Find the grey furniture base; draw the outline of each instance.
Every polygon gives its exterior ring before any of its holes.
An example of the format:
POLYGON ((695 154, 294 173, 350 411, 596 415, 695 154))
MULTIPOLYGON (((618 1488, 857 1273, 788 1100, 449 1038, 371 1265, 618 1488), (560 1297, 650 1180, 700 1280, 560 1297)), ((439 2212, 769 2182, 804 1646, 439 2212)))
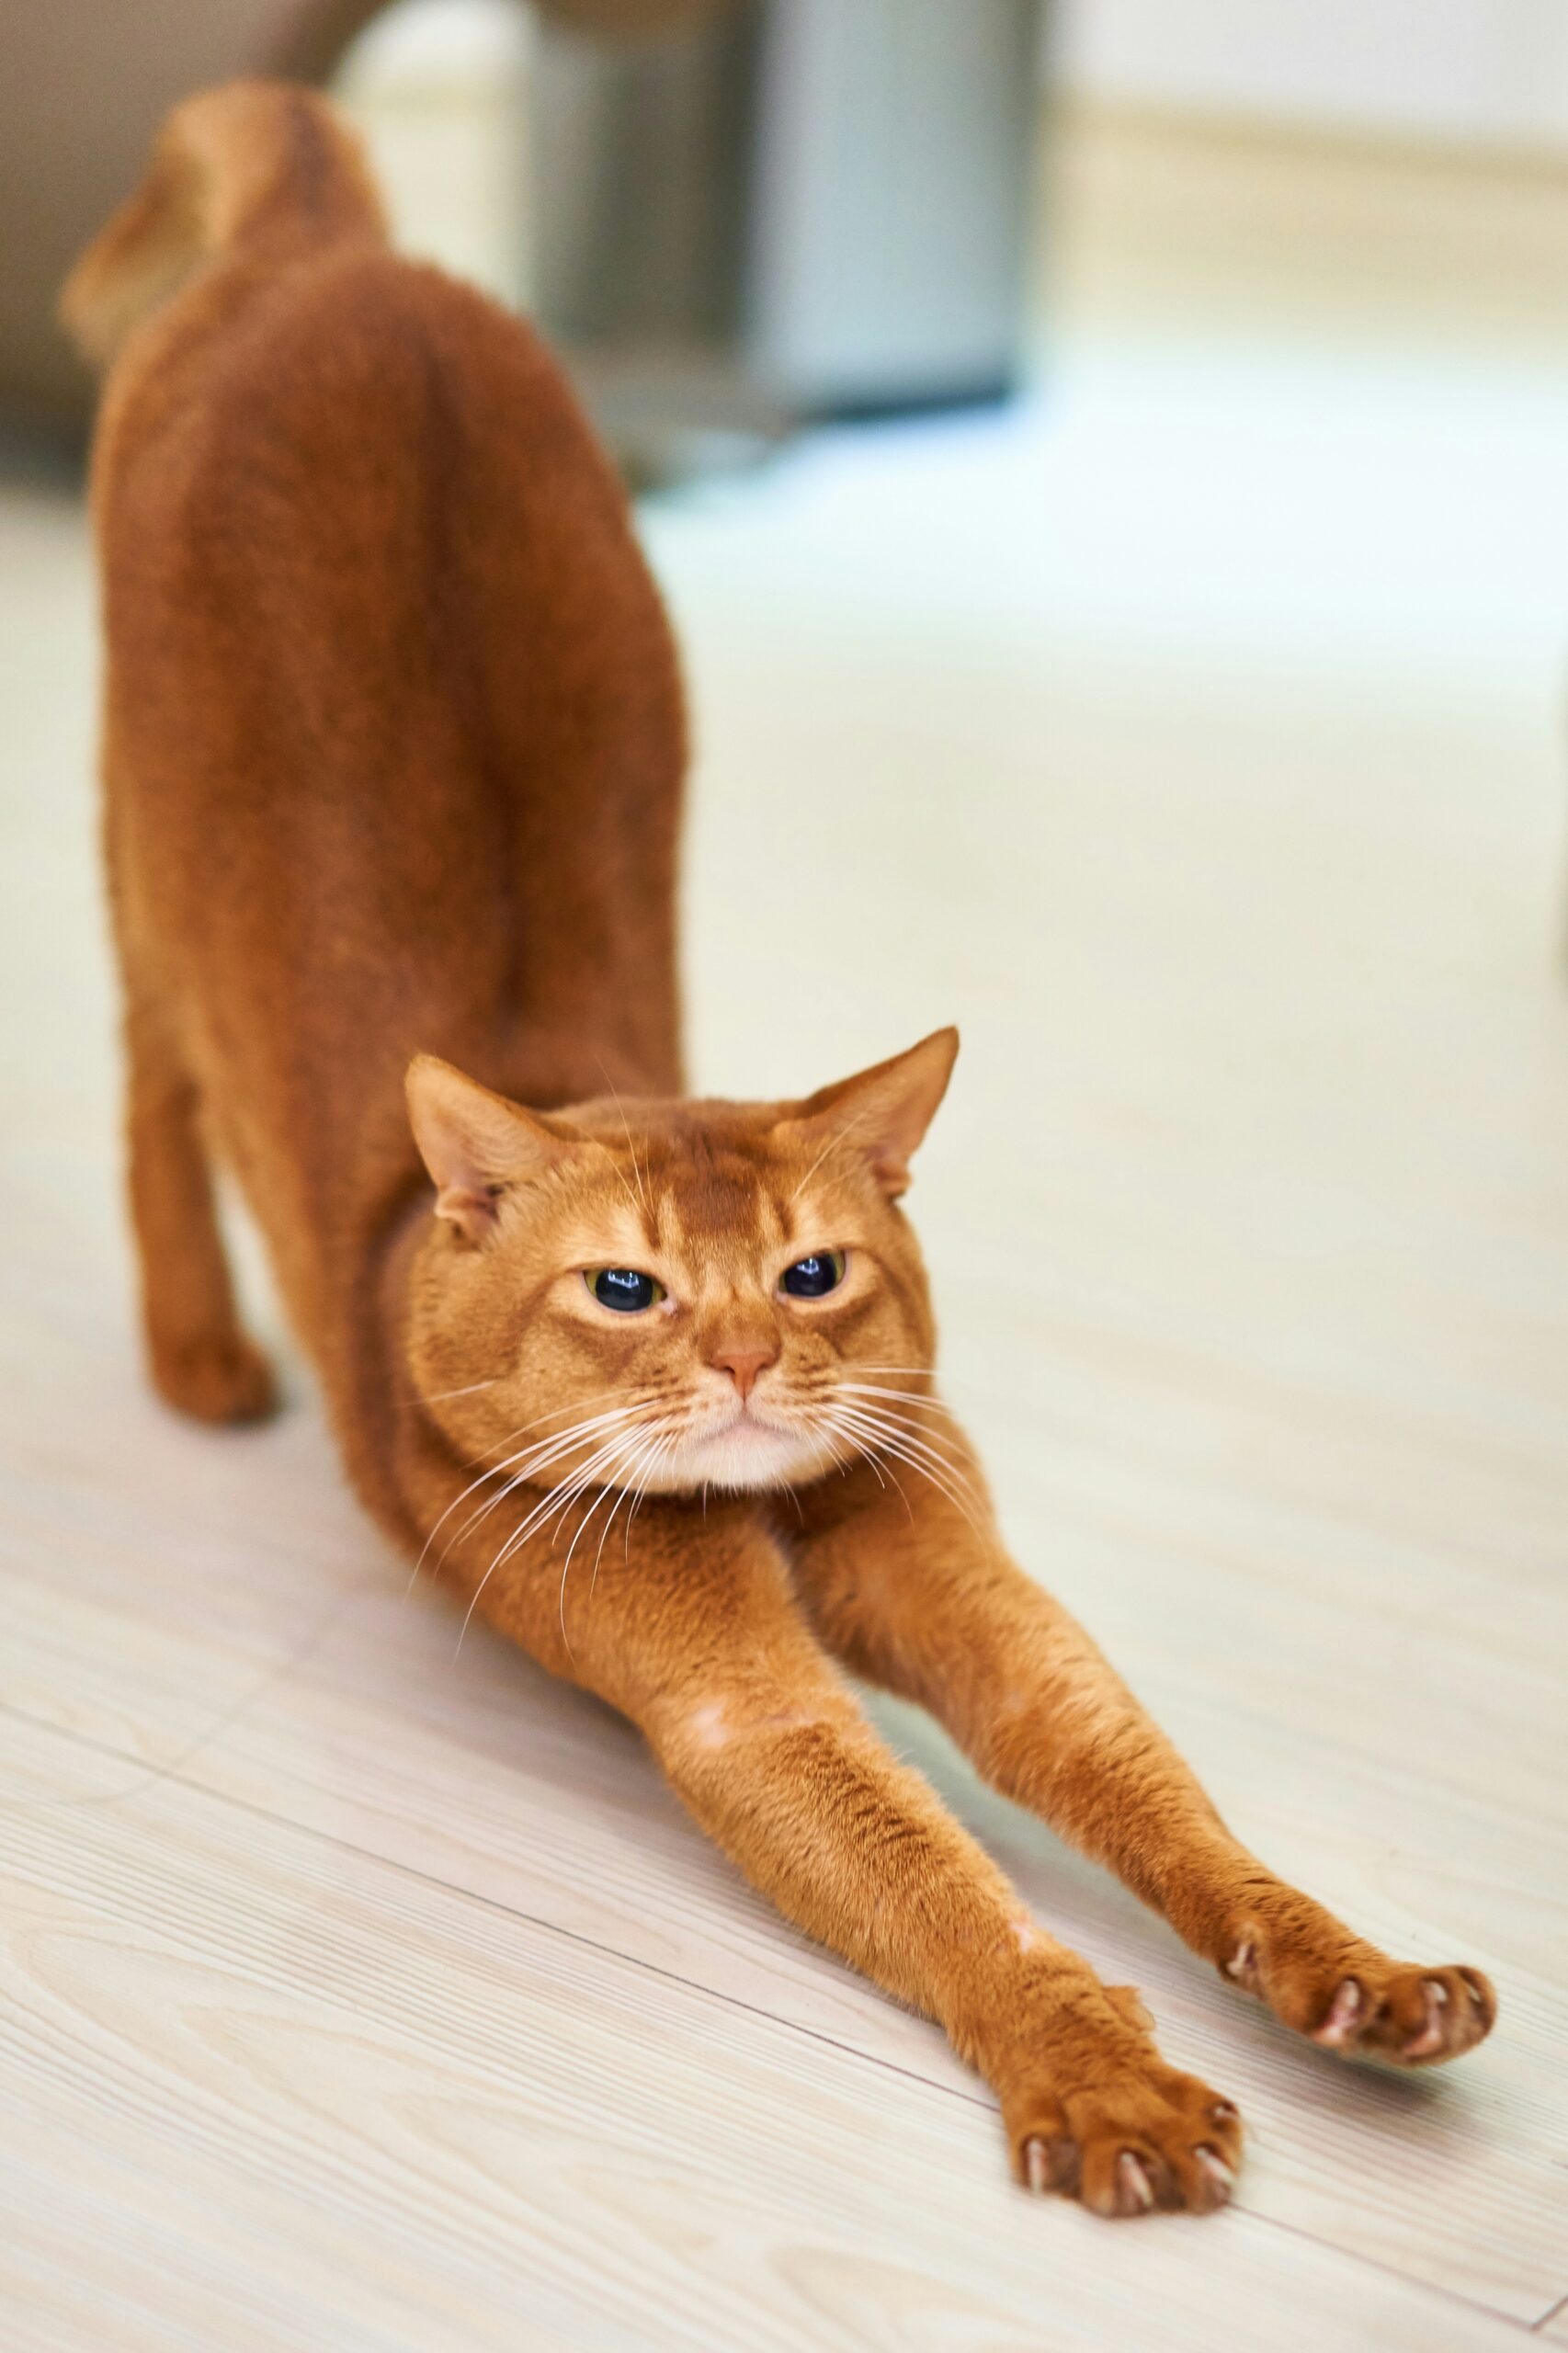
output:
POLYGON ((995 397, 1014 387, 1021 368, 1039 95, 1037 0, 751 0, 679 38, 610 51, 555 25, 542 30, 532 87, 536 303, 545 330, 566 347, 613 439, 682 425, 702 432, 766 431, 797 420, 995 397))

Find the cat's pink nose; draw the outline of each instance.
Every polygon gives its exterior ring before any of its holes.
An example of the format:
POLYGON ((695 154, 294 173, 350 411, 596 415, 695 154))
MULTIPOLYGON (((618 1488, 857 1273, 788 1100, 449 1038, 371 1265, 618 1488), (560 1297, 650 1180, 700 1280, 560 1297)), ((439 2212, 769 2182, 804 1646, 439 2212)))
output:
POLYGON ((761 1371, 778 1360, 778 1347, 737 1346, 723 1347, 714 1352, 709 1360, 716 1369, 729 1372, 743 1403, 747 1399, 761 1371))

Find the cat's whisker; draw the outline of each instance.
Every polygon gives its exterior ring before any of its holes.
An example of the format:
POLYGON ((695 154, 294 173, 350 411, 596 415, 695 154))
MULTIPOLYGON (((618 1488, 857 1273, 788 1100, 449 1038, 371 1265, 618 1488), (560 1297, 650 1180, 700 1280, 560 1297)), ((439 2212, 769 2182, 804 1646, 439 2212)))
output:
POLYGON ((473 1457, 475 1462, 483 1461, 528 1431, 562 1415, 585 1407, 601 1404, 604 1399, 614 1396, 631 1403, 644 1402, 640 1397, 628 1398, 625 1383, 617 1383, 572 1400, 566 1404, 539 1415, 517 1427, 473 1457))
POLYGON ((889 1417, 869 1413, 864 1407, 844 1406, 840 1410, 846 1424, 902 1448, 908 1455, 925 1461, 953 1483, 972 1492, 979 1498, 963 1463, 937 1451, 922 1436, 889 1417))
POLYGON ((587 1474, 580 1474, 559 1488, 551 1490, 511 1534, 490 1563, 474 1591, 463 1619, 454 1654, 454 1663, 460 1652, 462 1642, 474 1611, 491 1578, 508 1558, 548 1517, 560 1517, 592 1481, 587 1474))
MULTIPOLYGON (((607 1531, 618 1507, 619 1489, 600 1480, 597 1493, 574 1530, 562 1567, 558 1603, 558 1613, 562 1642, 569 1658, 575 1665, 574 1655, 567 1631, 565 1610, 567 1585, 572 1560, 582 1535, 607 1497, 614 1495, 618 1498, 611 1506, 605 1526, 607 1531)), ((619 1456, 624 1451, 626 1440, 619 1440, 608 1468, 614 1472, 619 1469, 619 1456)))
MULTIPOLYGON (((668 1456, 675 1451, 676 1441, 672 1438, 665 1438, 662 1454, 656 1456, 653 1464, 642 1476, 626 1524, 624 1556, 629 1563, 631 1525, 647 1491, 648 1482, 668 1456)), ((706 1504, 706 1483, 704 1488, 704 1511, 706 1504)))
MULTIPOLYGON (((930 1363, 897 1364, 881 1364, 852 1362, 849 1369, 858 1373, 900 1375, 936 1381, 937 1369, 930 1363)), ((974 1381, 954 1373, 950 1367, 943 1367, 941 1374, 943 1390, 965 1390, 971 1395, 983 1394, 974 1381)))
MULTIPOLYGON (((564 1460, 585 1440, 631 1418, 641 1408, 628 1406, 605 1412, 537 1444, 521 1458, 512 1458, 516 1466, 506 1483, 489 1502, 476 1511, 450 1540, 442 1556, 443 1560, 452 1545, 486 1519, 507 1495, 536 1479, 541 1472, 564 1460)), ((500 1465, 490 1475, 497 1475, 511 1465, 500 1465)))
POLYGON ((621 1418, 633 1408, 622 1408, 602 1415, 593 1416, 563 1432, 558 1432, 483 1472, 466 1485, 437 1519, 415 1563, 407 1589, 411 1593, 437 1538, 449 1518, 491 1478, 506 1478, 506 1482, 489 1505, 479 1509, 448 1540, 440 1553, 437 1567, 443 1565, 454 1544, 465 1538, 494 1507, 528 1477, 559 1460, 609 1420, 621 1418))
POLYGON ((868 1401, 873 1394, 887 1401, 888 1392, 874 1392, 844 1383, 839 1393, 845 1401, 844 1410, 898 1431, 902 1437, 942 1461, 956 1476, 967 1473, 967 1459, 960 1441, 928 1424, 917 1425, 907 1422, 893 1404, 883 1407, 868 1401))
MULTIPOLYGON (((890 1480, 900 1495, 912 1527, 915 1523, 915 1515, 908 1495, 891 1462, 880 1460, 873 1452, 860 1449, 856 1456, 851 1457, 864 1462, 871 1470, 884 1488, 890 1480)), ((845 1432, 847 1442, 854 1446, 854 1440, 845 1432)))
MULTIPOLYGON (((651 1231, 653 1222, 652 1210, 643 1185, 642 1176, 623 1105, 619 1093, 605 1066, 602 1058, 596 1056, 596 1060, 608 1087, 621 1123, 637 1185, 637 1197, 641 1204, 644 1220, 651 1231)), ((623 1177, 619 1181, 631 1196, 623 1177)))
POLYGON ((631 1510, 630 1500, 635 1491, 627 1484, 628 1474, 640 1479, 651 1446, 655 1454, 663 1441, 651 1440, 632 1458, 618 1482, 619 1492, 605 1522, 596 1552, 585 1609, 587 1614, 591 1612, 600 1563, 616 1517, 624 1502, 629 1505, 627 1523, 629 1537, 631 1510))
POLYGON ((648 1439, 627 1468, 637 1481, 634 1489, 628 1490, 623 1478, 620 1493, 606 1521, 596 1554, 586 1607, 590 1612, 600 1563, 616 1514, 630 1493, 631 1498, 627 1515, 625 1557, 629 1561, 631 1527, 647 1479, 663 1456, 673 1448, 674 1441, 663 1434, 655 1434, 648 1439))
MULTIPOLYGON (((466 1484, 433 1524, 415 1562, 405 1589, 405 1599, 412 1594, 418 1581, 432 1546, 446 1522, 494 1472, 484 1472, 466 1484)), ((449 1543, 440 1557, 444 1563, 449 1543)))
MULTIPOLYGON (((437 1566, 443 1565, 453 1546, 530 1475, 546 1467, 610 1419, 636 1409, 627 1406, 611 1414, 589 1417, 567 1431, 560 1432, 478 1473, 442 1512, 431 1529, 412 1572, 406 1592, 411 1594, 443 1525, 489 1480, 514 1472, 487 1507, 476 1513, 447 1540, 437 1566), (517 1469, 527 1461, 528 1472, 517 1469)), ((555 1416, 547 1414, 522 1427, 513 1436, 555 1416)))
MULTIPOLYGON (((484 1463, 486 1457, 509 1445, 528 1432, 566 1414, 600 1402, 603 1398, 624 1393, 618 1385, 589 1394, 536 1416, 515 1428, 473 1459, 476 1463, 484 1463)), ((413 1586, 430 1545, 448 1518, 489 1478, 504 1476, 522 1457, 516 1454, 506 1461, 488 1465, 441 1514, 431 1529, 415 1567, 409 1589, 413 1586)))
MULTIPOLYGON (((505 1483, 494 1497, 472 1517, 460 1533, 465 1534, 509 1494, 530 1482, 537 1472, 565 1458, 575 1447, 628 1417, 629 1409, 612 1409, 540 1441, 511 1457, 485 1474, 486 1478, 505 1478, 505 1483)), ((473 1483, 475 1486, 484 1483, 483 1480, 473 1483)))
POLYGON ((486 1573, 487 1577, 552 1522, 558 1524, 575 1501, 594 1484, 597 1471, 608 1464, 611 1455, 608 1448, 558 1485, 547 1491, 506 1538, 486 1573))
POLYGON ((864 1125, 866 1115, 860 1114, 833 1134, 795 1188, 789 1199, 789 1206, 792 1208, 801 1193, 834 1151, 846 1142, 859 1126, 864 1125))
POLYGON ((890 1439, 882 1438, 859 1441, 864 1449, 868 1444, 881 1449, 884 1468, 891 1468, 891 1461, 900 1461, 924 1479, 949 1501, 978 1536, 983 1539, 984 1532, 967 1498, 959 1491, 950 1486, 927 1464, 906 1453, 890 1439))
MULTIPOLYGON (((591 1487, 601 1490, 575 1527, 562 1570, 559 1611, 562 1640, 570 1658, 573 1654, 564 1615, 566 1581, 576 1545, 606 1495, 618 1495, 617 1484, 629 1451, 642 1437, 662 1435, 664 1427, 646 1423, 615 1429, 562 1485, 550 1490, 514 1529, 490 1563, 468 1607, 458 1645, 485 1586, 499 1567, 547 1526, 553 1524, 558 1537, 562 1521, 591 1487)), ((624 1466, 634 1467, 641 1452, 624 1466)), ((601 1424, 613 1416, 601 1416, 601 1424)))
POLYGON ((980 1504, 980 1496, 966 1474, 907 1430, 878 1415, 868 1415, 862 1407, 844 1406, 838 1412, 839 1426, 858 1441, 864 1455, 874 1447, 920 1473, 949 1501, 979 1535, 984 1533, 971 1506, 980 1504))
POLYGON ((961 1435, 949 1410, 938 1402, 870 1384, 832 1383, 826 1393, 830 1406, 835 1398, 861 1411, 888 1414, 895 1422, 936 1445, 962 1454, 961 1435), (923 1420, 905 1419, 916 1413, 925 1415, 923 1420))
POLYGON ((508 1538, 494 1567, 506 1558, 552 1518, 559 1521, 568 1507, 592 1486, 608 1483, 604 1475, 612 1470, 619 1450, 638 1434, 635 1428, 618 1430, 607 1437, 588 1459, 556 1486, 547 1490, 508 1538))
POLYGON ((478 1393, 495 1385, 505 1375, 498 1374, 486 1380, 440 1392, 418 1392, 409 1398, 398 1401, 399 1410, 409 1411, 420 1406, 478 1393))
POLYGON ((548 1518, 559 1518, 594 1481, 598 1470, 608 1465, 621 1441, 619 1437, 599 1449, 562 1487, 551 1489, 524 1518, 494 1557, 476 1588, 463 1618, 454 1658, 460 1651, 462 1640, 483 1592, 496 1571, 548 1518))
POLYGON ((951 1419, 951 1411, 940 1397, 886 1386, 872 1382, 838 1381, 830 1385, 846 1395, 886 1401, 891 1404, 904 1404, 951 1419))
MULTIPOLYGON (((831 1415, 818 1417, 811 1426, 809 1435, 826 1445, 829 1461, 842 1478, 858 1461, 870 1470, 884 1492, 891 1478, 913 1523, 914 1516, 906 1493, 890 1464, 881 1461, 831 1415)), ((787 1488, 803 1527, 806 1517, 796 1487, 792 1483, 787 1488)))
POLYGON ((810 1434, 814 1438, 827 1438, 830 1458, 842 1473, 856 1461, 864 1461, 885 1489, 887 1483, 883 1467, 873 1456, 856 1448, 843 1426, 835 1422, 831 1415, 812 1424, 810 1434), (834 1440, 843 1438, 847 1450, 841 1455, 834 1440))
MULTIPOLYGON (((614 1450, 608 1467, 608 1475, 597 1472, 593 1483, 599 1490, 588 1510, 574 1531, 562 1572, 562 1589, 564 1593, 565 1575, 577 1545, 600 1504, 608 1497, 615 1497, 617 1506, 625 1489, 627 1476, 634 1471, 641 1457, 641 1443, 651 1434, 640 1429, 621 1433, 614 1442, 614 1450)), ((616 1506, 612 1505, 611 1518, 616 1506)))
POLYGON ((950 1485, 927 1464, 906 1453, 892 1442, 884 1439, 881 1441, 885 1456, 903 1463, 924 1479, 949 1501, 978 1538, 984 1540, 984 1531, 969 1497, 961 1491, 950 1485))
POLYGON ((574 1529, 562 1568, 559 1603, 559 1614, 562 1640, 570 1658, 574 1656, 565 1621, 565 1598, 570 1567, 576 1547, 606 1496, 614 1497, 604 1525, 590 1586, 590 1601, 606 1538, 627 1493, 627 1476, 637 1472, 642 1461, 643 1448, 649 1443, 658 1444, 665 1433, 648 1427, 642 1432, 624 1433, 612 1442, 616 1449, 608 1467, 609 1478, 595 1474, 600 1491, 574 1529), (641 1435, 644 1444, 628 1457, 627 1449, 636 1445, 641 1435))
MULTIPOLYGON (((611 1170, 626 1197, 633 1212, 646 1222, 646 1205, 641 1197, 641 1182, 635 1193, 620 1168, 612 1160, 611 1170)), ((631 1148, 629 1130, 627 1135, 628 1149, 632 1160, 634 1172, 637 1166, 635 1154, 631 1148)), ((622 1113, 623 1129, 627 1125, 622 1113)))

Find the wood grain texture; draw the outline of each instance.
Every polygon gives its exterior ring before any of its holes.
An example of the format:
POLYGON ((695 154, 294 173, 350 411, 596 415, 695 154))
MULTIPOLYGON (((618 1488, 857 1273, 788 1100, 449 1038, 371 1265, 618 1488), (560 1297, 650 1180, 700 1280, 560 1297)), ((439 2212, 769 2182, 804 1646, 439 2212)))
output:
POLYGON ((1033 2205, 1001 2177, 993 2118, 971 2099, 951 2097, 505 1912, 171 1782, 108 1806, 95 1803, 64 1736, 5 1722, 4 1908, 6 2272, 32 2341, 124 2346, 564 2345, 887 2347, 1128 2342, 1159 2309, 1166 2343, 1185 2345, 1266 2308, 1283 2348, 1353 2344, 1477 2348, 1515 2341, 1508 2325, 1236 2213, 1217 2223, 1218 2256, 1202 2262, 1176 2217, 1154 2222, 1107 2260, 1093 2258, 1086 2216, 1033 2205))
MULTIPOLYGON (((1167 2050, 1239 2099, 1252 2131, 1238 2211, 1116 2233, 1009 2190, 995 2116, 939 2041, 778 1923, 687 1824, 626 1726, 537 1672, 416 1592, 349 1506, 301 1371, 276 1427, 228 1439, 178 1427, 141 1389, 117 1192, 113 1020, 101 949, 90 794, 91 590, 79 511, 47 481, 0 486, 0 2310, 7 2346, 85 2353, 535 2345, 752 2347, 1477 2347, 1568 2336, 1564 1529, 1568 1529, 1568 1019, 1556 966, 1562 795, 1560 553, 1568 506, 1563 356, 1521 333, 1487 343, 1488 290, 1454 280, 1405 344, 1337 319, 1314 265, 1315 344, 1253 332, 1248 256, 1231 255, 1228 341, 1213 242, 1185 285, 1178 249, 1103 276, 1040 414, 810 446, 756 480, 650 510, 648 532, 691 652, 700 745, 688 902, 696 1071, 715 1090, 799 1089, 959 1017, 966 1050, 912 1199, 932 1263, 953 1401, 980 1436, 1017 1552, 1091 1625, 1252 1845, 1392 1949, 1485 1966, 1503 2002, 1497 2036, 1448 2077, 1401 2083, 1321 2062, 1203 1972, 1131 1899, 997 1799, 907 1710, 879 1711, 1054 1927, 1151 1999, 1167 2050)), ((1099 234, 1090 171, 1073 267, 1082 286, 1099 234)))

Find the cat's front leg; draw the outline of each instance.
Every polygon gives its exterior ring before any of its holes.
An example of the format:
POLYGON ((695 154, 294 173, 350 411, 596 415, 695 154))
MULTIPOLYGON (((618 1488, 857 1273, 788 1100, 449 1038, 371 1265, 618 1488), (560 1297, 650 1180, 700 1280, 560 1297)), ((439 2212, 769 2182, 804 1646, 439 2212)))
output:
POLYGON ((928 1422, 923 1442, 942 1483, 905 1476, 902 1493, 892 1495, 865 1473, 808 1502, 808 1527, 795 1549, 798 1584, 824 1638, 856 1671, 929 1708, 995 1786, 1111 1868, 1233 1984, 1262 1998, 1286 2024, 1332 2052, 1422 2067, 1462 2054, 1488 2034, 1496 2012, 1491 1984, 1476 1968, 1398 1962, 1354 1934, 1322 1905, 1275 1875, 1231 1835, 1192 1772, 1076 1622, 1006 1555, 965 1444, 953 1427, 934 1438, 928 1422))
POLYGON ((801 1611, 784 1560, 749 1507, 648 1502, 627 1545, 605 1546, 574 1597, 561 1593, 571 1518, 554 1552, 525 1544, 482 1586, 478 1606, 505 1631, 619 1708, 642 1728, 673 1787, 703 1827, 790 1918, 909 2006, 935 2018, 998 2094, 1016 2177, 1029 2188, 1066 2191, 1106 2216, 1134 2215, 1159 2206, 1203 2211, 1226 2202, 1241 2149, 1236 2109, 1207 2085, 1164 2063, 1136 1995, 1103 1986, 1085 1961, 1033 1924, 1015 1889, 924 1782, 882 1744, 801 1611))

